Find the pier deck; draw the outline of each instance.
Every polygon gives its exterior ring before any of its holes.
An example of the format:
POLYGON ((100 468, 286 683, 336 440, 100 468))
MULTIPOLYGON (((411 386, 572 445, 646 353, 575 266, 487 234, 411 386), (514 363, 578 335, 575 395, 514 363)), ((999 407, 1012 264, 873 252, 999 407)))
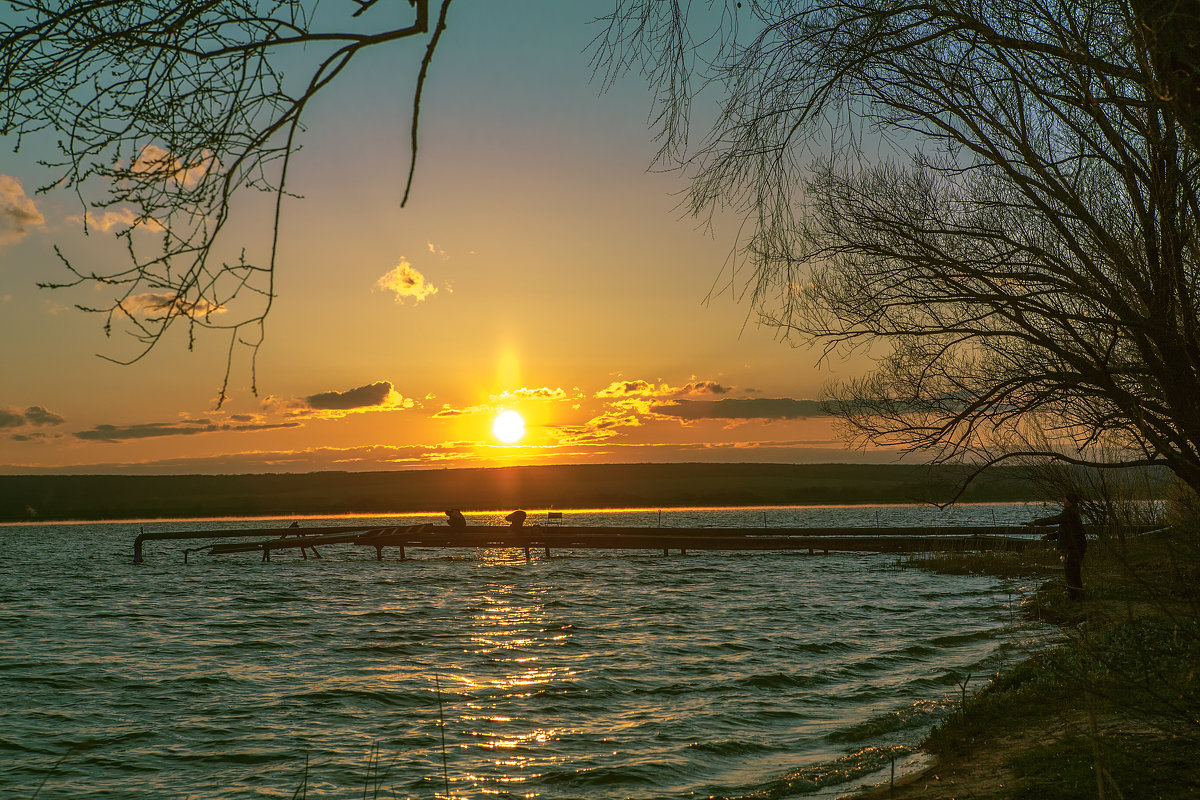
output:
POLYGON ((673 551, 778 551, 894 553, 983 550, 1017 551, 1053 546, 1031 535, 1030 528, 1008 526, 923 528, 683 528, 535 526, 517 528, 505 526, 472 526, 457 529, 439 525, 263 529, 192 532, 143 533, 135 539, 135 564, 142 561, 142 542, 151 540, 244 539, 188 548, 184 553, 206 551, 211 555, 258 551, 265 562, 278 550, 299 549, 303 555, 307 549, 325 545, 346 544, 375 547, 377 559, 382 559, 384 547, 398 548, 402 560, 410 548, 521 548, 529 559, 533 550, 595 549, 660 550, 666 555, 673 551))

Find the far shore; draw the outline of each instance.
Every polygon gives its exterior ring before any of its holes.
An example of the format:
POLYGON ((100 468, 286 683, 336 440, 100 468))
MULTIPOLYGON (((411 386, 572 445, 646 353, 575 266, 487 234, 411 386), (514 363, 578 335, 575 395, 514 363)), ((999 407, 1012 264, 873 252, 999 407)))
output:
MULTIPOLYGON (((0 522, 22 522, 342 516, 440 512, 451 507, 471 512, 520 508, 531 509, 698 508, 815 505, 910 504, 943 503, 955 497, 971 468, 950 466, 839 464, 617 464, 409 470, 358 473, 338 472, 227 475, 0 475, 0 522)), ((1017 468, 994 468, 969 484, 959 502, 1028 502, 1043 499, 1038 486, 1017 468)))

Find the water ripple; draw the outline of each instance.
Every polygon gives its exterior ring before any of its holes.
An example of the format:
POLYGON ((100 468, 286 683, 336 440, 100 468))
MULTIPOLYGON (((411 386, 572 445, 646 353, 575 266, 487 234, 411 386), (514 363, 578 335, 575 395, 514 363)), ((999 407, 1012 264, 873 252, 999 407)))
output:
MULTIPOLYGON (((124 524, 0 527, 0 616, 1 752, 0 796, 30 797, 44 780, 44 795, 93 799, 291 797, 303 780, 308 798, 344 797, 374 779, 397 796, 431 797, 443 791, 442 757, 452 792, 458 797, 565 798, 687 797, 772 798, 840 791, 907 750, 951 705, 966 674, 978 674, 1038 643, 1040 629, 1009 629, 1022 585, 977 576, 937 577, 895 568, 894 557, 776 553, 692 553, 685 557, 610 551, 565 551, 527 564, 520 549, 471 553, 409 552, 410 559, 378 562, 363 547, 325 547, 323 559, 194 556, 183 566, 179 543, 157 543, 139 568, 128 563, 133 529, 124 524)), ((781 524, 812 510, 755 510, 781 524)), ((166 523, 157 529, 217 528, 227 523, 166 523)), ((662 513, 666 528, 696 515, 662 513)))

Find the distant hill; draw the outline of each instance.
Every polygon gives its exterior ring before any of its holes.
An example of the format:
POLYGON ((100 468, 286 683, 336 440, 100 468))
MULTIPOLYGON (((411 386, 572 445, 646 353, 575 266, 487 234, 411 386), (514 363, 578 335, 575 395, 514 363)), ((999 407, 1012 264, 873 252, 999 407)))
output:
MULTIPOLYGON (((513 509, 784 505, 803 504, 913 503, 946 500, 967 471, 949 466, 824 464, 808 465, 691 463, 542 466, 367 472, 323 472, 299 474, 144 476, 72 475, 0 476, 0 521, 23 521, 341 514, 354 513, 439 512, 455 506, 466 511, 513 509)), ((996 468, 971 484, 962 502, 998 502, 1036 499, 1036 488, 1016 469, 996 468)))

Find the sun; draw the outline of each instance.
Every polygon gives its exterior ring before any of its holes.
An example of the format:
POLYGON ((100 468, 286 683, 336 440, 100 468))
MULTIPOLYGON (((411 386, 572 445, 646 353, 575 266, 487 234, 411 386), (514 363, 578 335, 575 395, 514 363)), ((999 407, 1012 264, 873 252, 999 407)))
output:
POLYGON ((525 435, 525 421, 518 412, 511 410, 505 410, 496 416, 493 422, 492 430, 497 439, 507 444, 511 444, 520 440, 525 435))

